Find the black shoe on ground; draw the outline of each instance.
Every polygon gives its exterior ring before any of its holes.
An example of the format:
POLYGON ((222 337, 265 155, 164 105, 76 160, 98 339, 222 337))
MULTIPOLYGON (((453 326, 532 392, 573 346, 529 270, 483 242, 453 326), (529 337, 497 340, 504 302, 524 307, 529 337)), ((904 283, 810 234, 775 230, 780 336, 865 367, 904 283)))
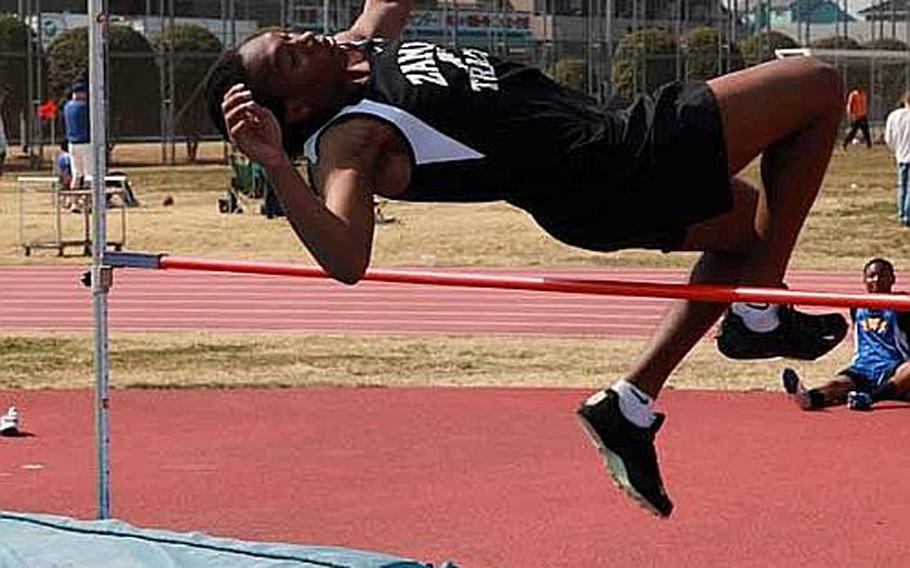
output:
POLYGON ((872 394, 861 391, 852 390, 848 392, 847 401, 847 408, 856 411, 871 411, 874 401, 872 394))
POLYGON ((717 341, 719 352, 732 359, 758 359, 780 357, 807 360, 813 360, 827 353, 841 342, 847 333, 848 326, 844 317, 839 313, 819 314, 809 314, 798 311, 790 306, 780 305, 778 313, 780 322, 777 328, 768 332, 755 332, 747 327, 740 316, 728 309, 723 319, 717 341))
POLYGON ((658 414, 651 428, 639 428, 626 419, 620 411, 617 394, 611 390, 601 391, 601 397, 593 397, 581 405, 576 412, 586 432, 603 457, 606 466, 615 484, 649 511, 661 517, 668 517, 674 506, 666 494, 660 475, 654 443, 654 437, 664 420, 664 415, 658 414))
POLYGON ((802 410, 811 410, 817 407, 813 402, 811 394, 804 386, 795 370, 791 368, 785 368, 782 374, 782 382, 785 390, 793 399, 802 410))

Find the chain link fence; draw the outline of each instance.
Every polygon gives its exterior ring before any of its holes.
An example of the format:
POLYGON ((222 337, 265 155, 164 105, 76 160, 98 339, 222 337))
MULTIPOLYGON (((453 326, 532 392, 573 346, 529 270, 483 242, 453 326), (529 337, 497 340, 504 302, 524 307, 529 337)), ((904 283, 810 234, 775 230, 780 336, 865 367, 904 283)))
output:
MULTIPOLYGON (((457 46, 469 46, 538 66, 560 81, 603 101, 626 101, 669 80, 702 80, 773 58, 775 48, 799 46, 791 34, 750 28, 746 17, 709 0, 671 0, 667 2, 574 0, 536 0, 522 9, 506 0, 490 0, 472 5, 427 0, 416 6, 403 37, 457 46)), ((205 110, 204 83, 221 50, 237 45, 256 30, 268 26, 289 26, 330 33, 346 28, 360 12, 360 0, 194 0, 148 0, 116 3, 126 7, 111 14, 108 60, 109 78, 109 139, 115 144, 132 141, 160 142, 162 163, 173 163, 179 145, 192 157, 200 140, 216 139, 205 110)), ((0 93, 4 94, 1 112, 7 136, 38 160, 60 143, 63 131, 60 111, 73 81, 88 76, 86 15, 67 11, 68 2, 19 1, 15 11, 0 14, 0 93)), ((906 43, 880 36, 875 49, 851 55, 841 48, 823 56, 841 69, 845 87, 862 86, 869 92, 872 120, 880 122, 900 98, 910 82, 906 43)))

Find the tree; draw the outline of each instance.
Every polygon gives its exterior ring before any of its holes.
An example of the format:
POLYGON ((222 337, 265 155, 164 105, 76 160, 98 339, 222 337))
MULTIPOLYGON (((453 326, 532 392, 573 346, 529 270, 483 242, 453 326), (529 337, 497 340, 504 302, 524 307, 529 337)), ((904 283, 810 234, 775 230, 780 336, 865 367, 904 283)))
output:
MULTIPOLYGON (((870 94, 873 82, 868 61, 856 58, 825 58, 828 62, 836 66, 841 73, 845 89, 849 91, 855 88, 861 88, 870 94)), ((818 49, 861 50, 862 48, 858 41, 850 37, 831 36, 822 38, 811 43, 811 48, 818 49)))
POLYGON ((6 90, 7 96, 0 110, 2 114, 7 135, 14 136, 20 136, 18 118, 22 112, 28 110, 28 84, 27 63, 28 41, 29 28, 13 14, 0 14, 0 51, 3 55, 0 59, 0 89, 6 90))
POLYGON ((739 48, 742 54, 745 66, 750 66, 775 59, 775 50, 780 49, 791 49, 799 47, 799 44, 791 37, 783 33, 771 30, 750 35, 739 42, 739 48))
MULTIPOLYGON (((109 130, 112 141, 127 136, 149 136, 159 131, 160 104, 158 99, 159 69, 156 64, 152 47, 144 36, 129 27, 121 25, 113 25, 109 28, 108 45, 109 58, 108 75, 108 112, 109 130)), ((48 76, 50 93, 61 98, 66 97, 73 81, 88 78, 88 31, 86 27, 68 29, 54 37, 47 50, 49 63, 48 76)))
POLYGON ((730 43, 728 50, 723 50, 721 43, 723 39, 722 32, 714 27, 704 26, 689 30, 682 38, 685 51, 686 70, 685 75, 686 80, 706 80, 743 67, 743 58, 738 46, 730 43))
POLYGON ((878 38, 862 45, 862 49, 894 51, 905 51, 909 48, 906 42, 893 38, 878 38))
MULTIPOLYGON (((203 87, 208 73, 222 51, 222 45, 216 36, 201 26, 189 24, 184 24, 166 28, 152 38, 152 43, 162 59, 171 56, 172 51, 174 64, 173 75, 175 126, 176 133, 186 138, 188 157, 195 162, 200 135, 207 131, 211 131, 203 87)), ((165 74, 165 90, 167 93, 169 76, 165 74)))
POLYGON ((878 50, 899 52, 900 58, 892 59, 874 58, 870 61, 874 79, 874 86, 873 93, 884 109, 890 109, 899 106, 908 88, 907 80, 908 74, 908 66, 904 58, 909 46, 905 42, 892 38, 879 38, 863 45, 862 48, 866 50, 878 50))
POLYGON ((661 85, 676 78, 676 43, 672 34, 660 28, 644 28, 625 35, 618 44, 612 61, 612 74, 614 93, 622 99, 631 100, 636 94, 653 91, 661 85))

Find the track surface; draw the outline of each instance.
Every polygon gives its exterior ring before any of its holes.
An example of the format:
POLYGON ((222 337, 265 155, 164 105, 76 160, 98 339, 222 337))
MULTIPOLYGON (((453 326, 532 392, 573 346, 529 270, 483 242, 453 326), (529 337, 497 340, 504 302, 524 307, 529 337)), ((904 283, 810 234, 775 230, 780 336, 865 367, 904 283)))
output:
MULTIPOLYGON (((869 414, 839 409, 811 414, 799 412, 782 394, 667 391, 660 403, 670 417, 658 440, 664 475, 678 509, 669 521, 654 520, 614 489, 574 418, 572 409, 588 393, 574 389, 373 389, 114 391, 112 396, 113 516, 138 525, 259 540, 339 545, 388 552, 434 562, 456 560, 462 568, 648 567, 903 567, 909 563, 905 523, 910 513, 908 405, 881 405, 869 414)), ((665 307, 663 301, 392 285, 369 283, 351 289, 323 281, 233 275, 118 271, 110 305, 114 330, 188 329, 648 335, 665 307)), ((0 439, 0 509, 52 513, 91 519, 95 512, 92 394, 87 391, 0 391, 0 406, 19 405, 31 437, 0 439)), ((91 328, 89 293, 77 283, 80 270, 71 268, 1 268, 0 327, 4 330, 86 330, 91 328)), ((791 287, 836 291, 861 291, 855 275, 800 273, 790 278, 791 287)), ((681 281, 682 271, 553 271, 553 275, 681 281)))
MULTIPOLYGON (((903 567, 908 565, 906 527, 910 504, 905 472, 910 471, 910 406, 883 405, 869 414, 840 409, 807 415, 776 393, 714 393, 670 390, 660 402, 670 418, 658 438, 665 478, 678 509, 668 522, 652 518, 613 488, 573 416, 573 407, 587 394, 578 390, 486 389, 313 389, 309 390, 264 390, 114 391, 112 401, 113 515, 138 525, 262 540, 339 545, 388 552, 430 561, 456 560, 462 568, 495 567, 536 568, 621 566, 638 567, 903 567)), ((88 391, 0 391, 0 401, 19 404, 34 438, 0 438, 0 509, 54 513, 90 518, 95 513, 91 397, 88 391)))
MULTIPOLYGON (((338 331, 349 332, 448 333, 592 334, 616 337, 643 337, 649 335, 664 313, 668 301, 656 299, 441 287, 365 282, 351 288, 327 280, 186 271, 154 271, 118 270, 109 296, 111 329, 120 330, 338 331)), ((3 293, 0 297, 0 330, 91 330, 91 293, 79 283, 81 269, 73 267, 0 268, 3 293)), ((621 279, 661 282, 684 282, 684 270, 592 270, 524 272, 480 269, 476 272, 523 275, 621 279)), ((791 288, 838 292, 862 292, 860 278, 852 273, 799 272, 788 279, 791 288)))

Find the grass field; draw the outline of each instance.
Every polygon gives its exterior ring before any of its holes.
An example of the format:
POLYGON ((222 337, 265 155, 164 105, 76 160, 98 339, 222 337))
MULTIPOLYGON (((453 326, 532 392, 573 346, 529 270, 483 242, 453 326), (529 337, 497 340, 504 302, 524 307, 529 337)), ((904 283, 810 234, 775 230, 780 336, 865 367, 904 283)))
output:
MULTIPOLYGON (((116 386, 199 386, 351 384, 366 385, 469 384, 473 385, 594 386, 623 372, 643 342, 605 338, 436 337, 334 336, 300 334, 113 334, 112 380, 116 386)), ((283 219, 266 220, 250 207, 245 215, 218 214, 216 202, 230 182, 230 169, 216 162, 224 153, 218 144, 203 147, 204 165, 167 167, 140 165, 160 159, 160 146, 122 146, 115 150, 113 167, 127 171, 142 205, 128 212, 127 245, 129 249, 223 258, 253 258, 309 263, 308 257, 283 219), (173 197, 173 206, 163 206, 165 196, 173 197)), ((527 215, 503 204, 439 205, 389 202, 383 211, 398 222, 377 227, 374 266, 689 266, 695 255, 629 251, 605 255, 566 247, 547 237, 527 215)), ((882 254, 895 260, 900 275, 910 251, 908 233, 894 219, 894 164, 885 147, 877 146, 872 150, 854 149, 836 154, 822 193, 807 222, 791 264, 794 268, 858 271, 869 257, 882 254)), ((0 387, 28 388, 86 386, 92 384, 89 334, 0 334, 0 387)), ((706 339, 677 372, 670 384, 681 387, 742 388, 776 388, 779 365, 732 363, 717 355, 706 339)), ((85 257, 59 258, 49 251, 26 257, 18 245, 15 177, 28 172, 19 170, 0 177, 0 264, 86 264, 85 257)), ((52 219, 44 198, 30 201, 26 226, 36 236, 49 235, 52 219)), ((820 361, 800 366, 814 377, 823 378, 847 363, 849 344, 820 361)), ((67 216, 64 227, 75 235, 81 230, 81 215, 67 216)), ((753 166, 744 175, 754 181, 758 170, 753 166)))

